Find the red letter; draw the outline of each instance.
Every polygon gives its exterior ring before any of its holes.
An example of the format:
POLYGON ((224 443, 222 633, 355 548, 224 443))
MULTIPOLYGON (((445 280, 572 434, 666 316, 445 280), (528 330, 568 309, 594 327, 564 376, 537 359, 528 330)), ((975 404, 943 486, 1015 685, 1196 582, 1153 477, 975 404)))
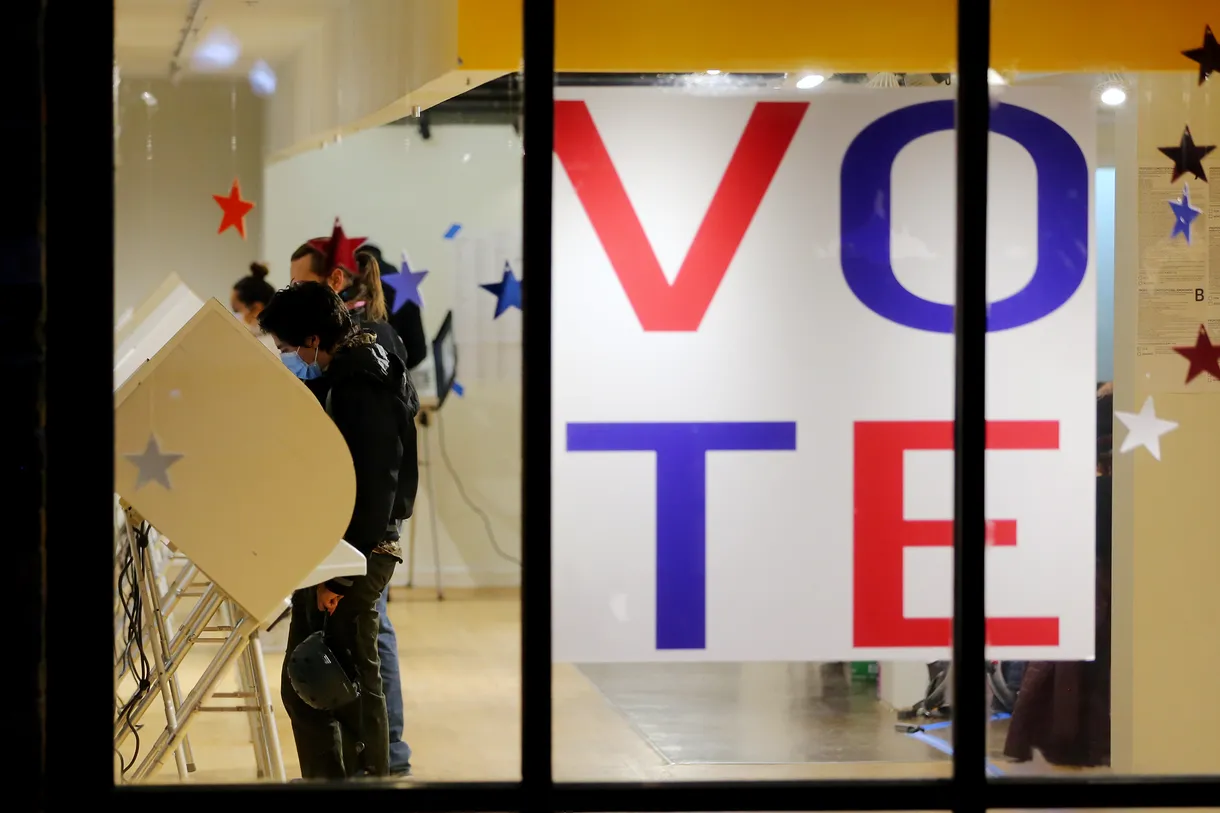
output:
POLYGON ((645 331, 693 331, 697 330, 764 196, 808 107, 808 103, 758 102, 673 284, 668 283, 584 101, 560 101, 555 104, 555 150, 645 331))
MULTIPOLYGON (((950 421, 931 422, 859 422, 855 423, 854 538, 854 645, 858 647, 939 647, 951 644, 951 619, 905 618, 903 607, 903 549, 907 547, 951 547, 953 543, 952 520, 905 521, 903 509, 903 459, 905 450, 952 450, 954 424, 950 421)), ((1058 421, 999 421, 987 423, 987 448, 998 450, 1053 450, 1059 448, 1058 421)), ((1055 646, 1059 641, 1058 618, 988 618, 988 643, 999 646, 1055 646)), ((1015 520, 994 520, 994 545, 1016 545, 1017 530, 1015 520)))

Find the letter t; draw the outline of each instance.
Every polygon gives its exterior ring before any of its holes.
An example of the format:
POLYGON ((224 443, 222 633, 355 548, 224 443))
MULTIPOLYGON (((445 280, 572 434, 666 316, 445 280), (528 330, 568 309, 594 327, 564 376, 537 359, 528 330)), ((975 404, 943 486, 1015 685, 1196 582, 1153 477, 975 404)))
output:
POLYGON ((567 449, 571 452, 655 452, 657 461, 656 532, 656 645, 658 649, 705 649, 706 642, 706 453, 714 451, 792 451, 796 449, 796 423, 787 422, 747 422, 739 423, 569 423, 567 427, 567 449))

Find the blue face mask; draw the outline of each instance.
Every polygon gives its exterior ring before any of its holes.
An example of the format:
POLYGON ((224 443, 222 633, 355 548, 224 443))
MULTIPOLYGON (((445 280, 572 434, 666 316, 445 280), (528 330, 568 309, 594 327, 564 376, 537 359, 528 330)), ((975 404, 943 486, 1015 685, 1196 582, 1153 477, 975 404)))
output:
POLYGON ((315 361, 311 363, 303 360, 297 351, 289 351, 281 353, 281 360, 290 371, 301 380, 311 380, 321 377, 323 373, 316 361, 317 351, 315 348, 315 361))

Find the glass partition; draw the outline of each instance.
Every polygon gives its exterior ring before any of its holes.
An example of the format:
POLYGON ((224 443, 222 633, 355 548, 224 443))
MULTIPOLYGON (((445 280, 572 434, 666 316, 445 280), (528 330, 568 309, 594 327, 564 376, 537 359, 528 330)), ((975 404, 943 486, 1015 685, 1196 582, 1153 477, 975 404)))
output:
MULTIPOLYGON (((1059 418, 1059 451, 1018 474, 1022 481, 989 480, 989 496, 997 506, 1023 487, 1072 504, 1074 520, 1039 530, 1047 514, 1030 516, 1029 553, 995 551, 993 562, 1008 557, 1003 573, 989 573, 989 607, 1009 604, 1023 594, 1059 614, 1059 652, 995 648, 1009 695, 996 700, 997 711, 1011 712, 1011 719, 997 720, 990 745, 996 770, 1009 775, 1055 776, 1067 771, 1098 775, 1220 774, 1220 759, 1212 740, 1209 673, 1220 665, 1220 649, 1206 629, 1218 612, 1206 575, 1220 566, 1208 498, 1220 485, 1220 425, 1214 418, 1220 399, 1220 290, 1216 286, 1220 252, 1211 182, 1220 172, 1220 115, 1215 74, 1220 56, 1213 29, 1200 19, 1126 50, 1110 44, 1093 61, 1097 70, 1039 73, 1023 70, 997 70, 992 95, 999 111, 1032 96, 1050 100, 1081 122, 1074 136, 1086 156, 1073 183, 1064 162, 1037 170, 1038 210, 1044 211, 1057 183, 1079 192, 1057 198, 1083 210, 1079 219, 1062 212, 1055 227, 1041 227, 1013 248, 1038 258, 1029 291, 1048 265, 1079 282, 1076 292, 1038 323, 1015 333, 1016 354, 988 378, 990 414, 1011 413, 1026 379, 1037 383, 1038 406, 1020 417, 1059 418), (1048 561, 1009 586, 1004 580, 1040 556, 1048 561), (1075 339, 1049 342, 1046 324, 1061 324, 1075 339)), ((996 125, 993 115, 992 200, 1033 200, 1034 178, 1002 180, 1003 167, 1012 160, 1029 161, 996 125)), ((997 285, 1002 247, 993 244, 988 280, 997 285)))
POLYGON ((373 776, 398 782, 517 781, 520 774, 520 627, 522 74, 489 68, 496 55, 467 51, 468 67, 448 53, 459 24, 412 3, 356 2, 116 4, 113 79, 115 127, 115 780, 118 785, 333 781, 373 776))

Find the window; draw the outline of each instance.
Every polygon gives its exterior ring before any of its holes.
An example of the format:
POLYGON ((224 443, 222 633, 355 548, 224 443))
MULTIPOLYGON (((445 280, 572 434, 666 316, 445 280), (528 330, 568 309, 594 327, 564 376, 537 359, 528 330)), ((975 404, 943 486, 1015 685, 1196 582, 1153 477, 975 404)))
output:
MULTIPOLYGON (((582 0, 463 1, 448 6, 472 85, 516 74, 523 150, 520 251, 483 292, 520 322, 521 586, 520 767, 418 782, 284 785, 119 784, 101 756, 120 722, 105 664, 117 636, 83 620, 79 607, 114 603, 114 552, 92 543, 125 477, 162 481, 169 467, 140 469, 141 457, 182 454, 167 444, 127 448, 158 406, 132 381, 115 417, 113 371, 80 345, 114 330, 122 284, 105 237, 89 241, 91 274, 69 271, 64 225, 46 250, 48 315, 77 300, 90 305, 46 334, 47 356, 77 361, 46 367, 46 565, 47 692, 58 696, 45 721, 49 793, 179 803, 203 791, 240 807, 292 792, 362 796, 361 805, 439 810, 856 810, 1203 805, 1220 796, 1206 689, 1218 661, 1204 576, 1219 564, 1207 507, 1216 482, 1215 252, 1206 177, 1219 172, 1214 94, 1216 49, 1201 5, 1167 23, 1133 7, 1119 25, 1058 4, 963 3, 930 7, 786 9, 788 18, 732 4, 587 3, 582 0), (1044 763, 1001 763, 1031 693, 1005 664, 1100 667, 1109 636, 1110 771, 1063 776, 1044 763), (856 661, 866 681, 873 662, 897 706, 950 707, 952 720, 871 718, 884 752, 863 756, 849 727, 812 743, 791 718, 850 720, 867 683, 852 683, 856 661), (1107 457, 1096 435, 1100 345, 1110 341, 1117 448, 1107 457), (790 690, 801 680, 824 689, 833 674, 847 691, 803 706, 790 690), (1095 537, 1104 516, 1112 522, 1108 607, 1095 537), (624 758, 614 732, 657 752, 656 771, 624 758), (1105 167, 1113 167, 1112 228, 1102 222, 1105 167), (1102 281, 1103 234, 1113 239, 1111 278, 1102 281), (1109 510, 1097 474, 1113 468, 1109 510), (592 718, 624 713, 617 730, 592 718), (1126 74, 1085 74, 1110 64, 1126 74), (874 761, 876 769, 827 764, 874 761), (809 535, 804 551, 785 537, 809 535)), ((46 59, 48 224, 84 224, 102 211, 118 220, 101 126, 113 116, 113 50, 92 40, 72 67, 46 59), (70 88, 81 113, 71 134, 61 112, 70 88)), ((381 89, 364 85, 266 129, 287 150, 298 128, 325 130, 381 89)), ((417 5, 352 0, 342 19, 384 46, 417 5)), ((302 76, 357 74, 378 47, 317 51, 302 76)), ((44 12, 48 40, 73 29, 110 32, 117 19, 96 9, 44 12)), ((421 117, 456 88, 423 82, 392 120, 421 117)), ((125 502, 128 540, 141 557, 144 521, 159 508, 125 502)), ((215 353, 181 353, 181 376, 219 365, 215 353)), ((261 72, 229 98, 231 112, 267 85, 261 72)), ((207 568, 230 567, 252 597, 270 588, 224 559, 207 568)), ((328 492, 309 482, 276 500, 324 501, 328 492)), ((206 506, 192 514, 193 529, 224 530, 206 506)), ((224 322, 215 341, 247 339, 224 322)), ((161 100, 138 98, 151 122, 161 100)), ((1067 720, 1049 695, 1051 721, 1067 720)), ((250 200, 235 183, 226 200, 250 200)))

